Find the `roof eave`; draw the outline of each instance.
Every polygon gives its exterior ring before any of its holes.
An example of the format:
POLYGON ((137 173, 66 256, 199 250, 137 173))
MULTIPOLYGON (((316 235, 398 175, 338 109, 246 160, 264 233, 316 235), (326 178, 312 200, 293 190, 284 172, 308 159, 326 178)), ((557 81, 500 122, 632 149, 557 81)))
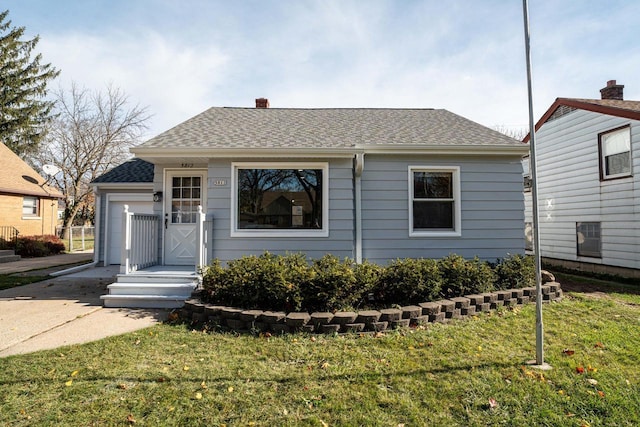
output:
POLYGON ((443 155, 520 155, 528 153, 529 148, 526 144, 514 145, 503 145, 497 144, 475 145, 474 144, 445 146, 441 145, 431 145, 418 147, 409 145, 402 145, 395 144, 391 145, 368 145, 360 147, 365 153, 372 154, 420 154, 443 155))
POLYGON ((141 182, 93 182, 89 185, 97 190, 120 189, 153 190, 155 184, 151 183, 141 182))

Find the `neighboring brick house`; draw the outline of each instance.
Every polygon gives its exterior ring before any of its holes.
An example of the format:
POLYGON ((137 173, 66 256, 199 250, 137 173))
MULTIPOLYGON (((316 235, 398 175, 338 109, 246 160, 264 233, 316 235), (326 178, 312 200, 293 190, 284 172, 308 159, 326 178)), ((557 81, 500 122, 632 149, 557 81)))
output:
POLYGON ((46 185, 46 180, 18 156, 0 142, 0 229, 15 227, 18 231, 20 236, 43 235, 54 234, 58 219, 58 200, 64 196, 58 190, 46 185))

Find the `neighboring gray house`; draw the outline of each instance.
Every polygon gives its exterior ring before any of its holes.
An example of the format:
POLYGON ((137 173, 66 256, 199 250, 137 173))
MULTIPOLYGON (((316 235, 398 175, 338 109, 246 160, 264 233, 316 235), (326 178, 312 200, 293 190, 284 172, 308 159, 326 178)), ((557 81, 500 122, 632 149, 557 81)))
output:
MULTIPOLYGON (((640 277, 640 181, 637 173, 640 169, 640 101, 624 101, 623 87, 611 79, 601 91, 601 99, 580 99, 558 98, 536 124, 536 155, 541 247, 540 254, 550 262, 559 262, 569 267, 640 277)), ((525 192, 527 230, 531 230, 531 192, 525 192)), ((528 165, 525 160, 525 184, 527 180, 528 165)))
POLYGON ((521 159, 528 151, 527 145, 443 109, 269 109, 267 99, 257 99, 255 108, 211 108, 131 150, 136 157, 154 165, 153 183, 120 182, 102 177, 95 181, 99 216, 108 220, 98 220, 98 248, 95 261, 118 264, 117 247, 122 247, 123 272, 153 263, 166 266, 207 264, 214 257, 226 262, 248 254, 302 252, 315 259, 327 253, 384 264, 396 258, 415 257, 440 258, 452 253, 494 261, 509 254, 524 253, 524 203, 521 159), (113 241, 122 238, 111 233, 127 202, 127 193, 137 202, 146 196, 144 210, 151 210, 159 222, 157 235, 145 234, 145 242, 157 239, 151 261, 128 261, 136 253, 134 235, 131 244, 113 241))

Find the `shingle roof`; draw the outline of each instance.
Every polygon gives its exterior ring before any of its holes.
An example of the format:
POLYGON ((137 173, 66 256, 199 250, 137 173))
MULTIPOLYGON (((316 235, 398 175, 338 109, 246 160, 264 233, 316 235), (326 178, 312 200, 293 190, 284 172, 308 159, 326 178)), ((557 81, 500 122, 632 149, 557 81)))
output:
POLYGON ((0 192, 6 193, 35 196, 58 198, 64 197, 58 190, 45 184, 46 180, 17 155, 2 143, 0 143, 0 192))
POLYGON ((137 158, 133 158, 119 165, 92 181, 92 183, 152 183, 154 178, 154 165, 144 160, 137 158))
POLYGON ((443 109, 315 109, 241 108, 213 107, 138 146, 143 151, 158 149, 259 149, 348 149, 360 146, 397 145, 429 146, 472 145, 476 146, 491 145, 507 146, 522 145, 519 141, 443 109))
POLYGON ((581 103, 613 108, 623 110, 633 111, 636 112, 640 112, 640 101, 625 100, 605 99, 587 99, 571 98, 570 100, 581 103))

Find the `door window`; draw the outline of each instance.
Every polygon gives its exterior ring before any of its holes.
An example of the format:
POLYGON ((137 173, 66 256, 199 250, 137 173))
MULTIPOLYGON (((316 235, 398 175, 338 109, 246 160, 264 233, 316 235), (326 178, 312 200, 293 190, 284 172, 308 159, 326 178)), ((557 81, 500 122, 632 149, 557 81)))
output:
POLYGON ((178 224, 195 223, 198 206, 201 205, 201 190, 202 178, 199 176, 193 176, 189 177, 172 177, 171 207, 171 224, 178 224))

